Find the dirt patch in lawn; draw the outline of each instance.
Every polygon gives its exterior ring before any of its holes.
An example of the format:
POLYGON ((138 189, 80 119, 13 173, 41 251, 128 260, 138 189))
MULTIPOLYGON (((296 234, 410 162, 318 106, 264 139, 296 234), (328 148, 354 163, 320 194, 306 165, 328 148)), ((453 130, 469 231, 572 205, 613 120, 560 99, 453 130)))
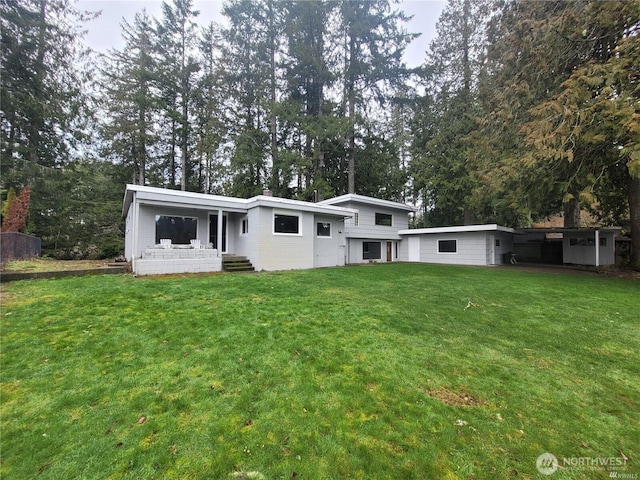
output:
POLYGON ((463 392, 456 392, 444 387, 439 387, 434 389, 423 389, 423 392, 429 396, 446 404, 452 406, 479 406, 483 404, 481 400, 470 394, 463 392))

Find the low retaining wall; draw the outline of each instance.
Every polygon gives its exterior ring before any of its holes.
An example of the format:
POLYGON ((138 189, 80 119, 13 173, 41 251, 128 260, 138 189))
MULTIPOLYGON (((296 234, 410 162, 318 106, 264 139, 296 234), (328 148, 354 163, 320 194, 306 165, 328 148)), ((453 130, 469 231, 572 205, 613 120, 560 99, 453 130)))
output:
POLYGON ((149 248, 144 251, 142 258, 133 260, 133 270, 135 275, 155 275, 189 273, 202 273, 222 271, 222 258, 217 255, 217 250, 213 249, 204 249, 174 248, 170 249, 158 248, 149 248))

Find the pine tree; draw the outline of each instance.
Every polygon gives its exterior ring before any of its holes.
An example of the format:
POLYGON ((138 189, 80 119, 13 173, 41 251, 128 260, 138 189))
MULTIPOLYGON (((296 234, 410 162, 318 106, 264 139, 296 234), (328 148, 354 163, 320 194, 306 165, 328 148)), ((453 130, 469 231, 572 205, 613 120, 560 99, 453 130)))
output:
POLYGON ((201 73, 194 95, 194 132, 196 140, 194 152, 198 159, 199 171, 199 191, 222 194, 225 176, 225 168, 219 158, 219 152, 225 133, 225 126, 222 120, 222 90, 220 86, 221 78, 217 63, 221 42, 217 27, 212 23, 203 29, 199 45, 199 59, 201 66, 201 73))
POLYGON ((478 113, 477 87, 485 54, 485 27, 492 5, 487 1, 456 0, 450 2, 443 11, 437 25, 438 34, 431 44, 424 70, 428 100, 419 100, 418 106, 429 105, 429 109, 418 108, 413 126, 416 141, 412 169, 416 184, 422 191, 423 202, 427 208, 426 219, 432 226, 476 223, 478 214, 473 207, 472 196, 476 183, 473 174, 474 167, 470 158, 471 148, 467 140, 469 135, 476 130, 478 113))
POLYGON ((191 124, 195 85, 195 75, 200 67, 195 57, 197 34, 195 19, 200 13, 193 9, 193 0, 173 0, 172 4, 163 1, 162 8, 163 15, 161 21, 157 23, 158 40, 157 45, 162 74, 163 108, 170 127, 170 142, 168 152, 170 179, 171 186, 177 186, 176 148, 179 148, 180 178, 180 190, 198 190, 197 181, 192 183, 194 176, 194 162, 190 155, 193 138, 191 124))
POLYGON ((261 193, 268 184, 269 171, 268 158, 271 139, 270 130, 272 119, 267 111, 270 104, 272 86, 269 81, 272 77, 272 59, 268 48, 274 44, 267 31, 268 17, 265 11, 265 1, 235 0, 225 4, 223 13, 227 18, 228 25, 220 31, 223 42, 220 64, 227 116, 227 126, 231 143, 230 160, 230 171, 232 178, 231 194, 235 196, 247 197, 261 193))
POLYGON ((0 80, 0 106, 3 120, 0 124, 0 161, 2 169, 2 188, 31 186, 29 232, 42 238, 43 251, 52 247, 51 241, 69 222, 64 213, 65 189, 60 187, 75 153, 87 137, 86 122, 92 112, 86 86, 90 81, 87 52, 81 43, 81 23, 94 16, 77 10, 66 0, 0 1, 0 60, 3 70, 0 80))
MULTIPOLYGON (((153 151, 157 136, 155 131, 158 114, 158 73, 157 60, 154 56, 155 33, 152 26, 152 21, 145 11, 135 14, 133 25, 123 20, 122 29, 125 45, 121 51, 111 51, 105 59, 105 66, 102 70, 106 112, 102 129, 102 135, 106 144, 103 154, 126 166, 130 173, 130 182, 143 185, 147 182, 154 158, 153 151)), ((156 183, 160 180, 156 176, 151 178, 156 183)))
POLYGON ((356 155, 356 133, 360 122, 358 116, 370 101, 384 103, 389 94, 384 88, 401 83, 408 73, 402 61, 402 55, 407 44, 418 35, 406 33, 401 24, 409 20, 403 13, 392 9, 389 0, 345 0, 340 3, 341 35, 343 50, 343 71, 341 75, 343 82, 343 108, 348 124, 344 137, 345 142, 348 183, 348 193, 355 193, 356 155))

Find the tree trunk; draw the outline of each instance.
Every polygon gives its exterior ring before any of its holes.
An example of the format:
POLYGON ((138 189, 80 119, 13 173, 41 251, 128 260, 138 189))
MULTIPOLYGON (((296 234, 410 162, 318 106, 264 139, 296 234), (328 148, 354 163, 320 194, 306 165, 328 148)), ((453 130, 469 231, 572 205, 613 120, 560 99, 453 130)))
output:
POLYGON ((635 270, 640 271, 640 177, 635 177, 630 174, 628 176, 628 198, 630 217, 632 243, 631 246, 631 253, 630 266, 635 270))
POLYGON ((580 227, 580 208, 579 197, 575 195, 568 202, 563 203, 564 223, 564 228, 575 228, 580 227))
POLYGON ((347 89, 348 116, 349 120, 347 135, 347 144, 346 148, 348 168, 348 193, 351 194, 355 193, 355 104, 356 100, 355 95, 355 65, 356 48, 354 36, 350 34, 349 43, 349 63, 346 75, 348 84, 347 89))
MULTIPOLYGON (((145 185, 146 169, 146 135, 147 131, 146 120, 146 112, 144 108, 139 108, 139 127, 138 136, 139 146, 137 154, 138 158, 138 185, 145 185)), ((144 95, 146 99, 146 85, 144 88, 144 95)))
POLYGON ((269 28, 269 43, 270 65, 270 115, 269 122, 271 146, 271 165, 272 169, 271 178, 271 189, 278 195, 282 195, 280 182, 281 172, 278 157, 278 141, 277 118, 275 108, 277 97, 277 91, 276 58, 277 50, 274 13, 274 2, 268 2, 269 28))
POLYGON ((46 73, 44 62, 46 37, 45 36, 47 27, 46 20, 46 16, 47 0, 40 0, 38 44, 36 57, 33 94, 35 104, 40 104, 35 109, 29 125, 29 160, 35 164, 39 163, 40 136, 44 123, 42 108, 44 108, 45 101, 42 97, 43 91, 44 78, 46 73))

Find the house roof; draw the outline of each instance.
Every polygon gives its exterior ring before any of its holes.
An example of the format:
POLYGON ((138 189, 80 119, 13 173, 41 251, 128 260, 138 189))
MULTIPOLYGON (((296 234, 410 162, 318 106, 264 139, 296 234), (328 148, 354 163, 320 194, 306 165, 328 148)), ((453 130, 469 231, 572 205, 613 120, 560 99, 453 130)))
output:
POLYGON ((407 229, 398 231, 400 235, 412 235, 427 234, 450 233, 472 232, 495 231, 500 231, 510 233, 514 232, 513 228, 506 227, 495 224, 482 224, 480 225, 450 226, 446 227, 436 227, 416 229, 407 229))
POLYGON ((329 205, 335 205, 347 203, 357 203, 384 207, 402 210, 409 212, 417 210, 412 207, 403 203, 386 200, 355 194, 347 194, 318 202, 318 204, 329 205))
POLYGON ((129 184, 126 188, 122 213, 125 217, 134 199, 134 194, 144 203, 203 210, 222 209, 233 212, 246 212, 251 208, 260 206, 310 212, 339 217, 351 217, 358 211, 350 208, 326 205, 262 195, 252 197, 248 199, 207 194, 159 188, 129 184))

